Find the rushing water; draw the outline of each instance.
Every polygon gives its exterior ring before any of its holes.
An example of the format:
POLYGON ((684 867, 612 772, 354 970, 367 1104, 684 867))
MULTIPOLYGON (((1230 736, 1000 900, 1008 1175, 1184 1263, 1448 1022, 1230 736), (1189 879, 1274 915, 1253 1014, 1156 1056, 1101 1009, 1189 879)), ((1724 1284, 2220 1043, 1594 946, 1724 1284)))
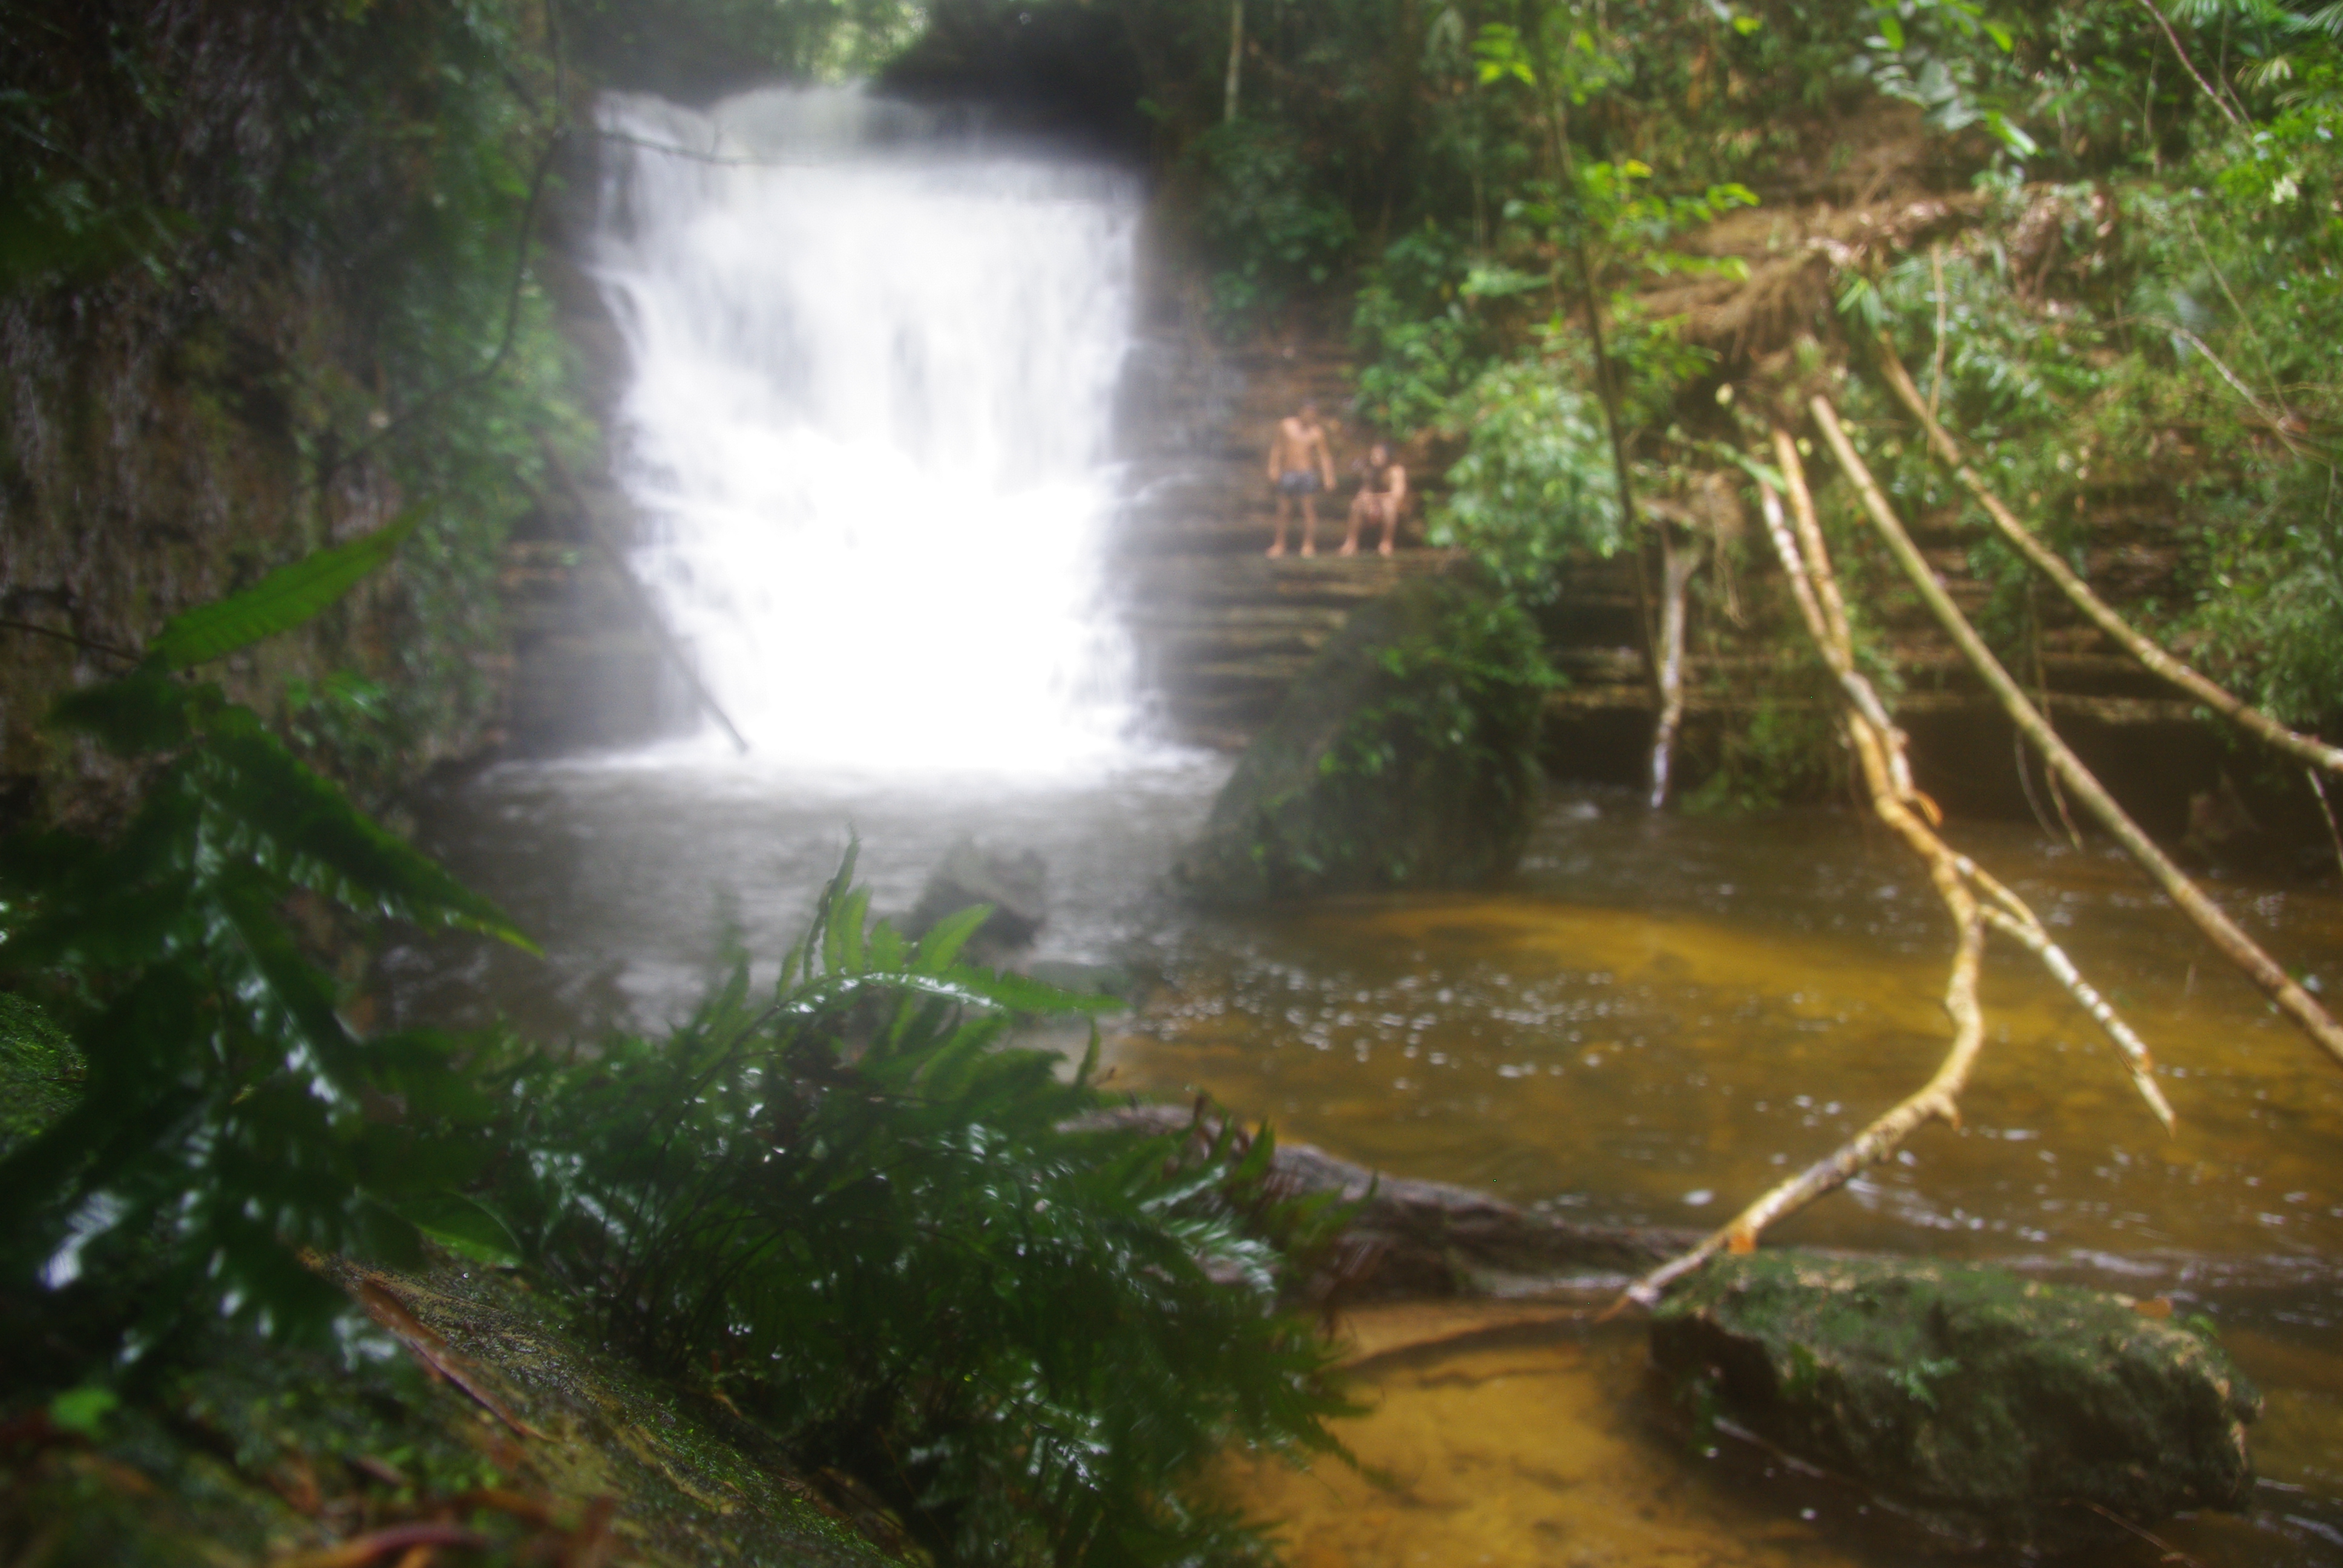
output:
POLYGON ((934 764, 1040 770, 1113 752, 1129 726, 1128 654, 1103 598, 1098 555, 1114 493, 1108 453, 1113 395, 1130 335, 1136 192, 1118 176, 946 137, 923 112, 835 89, 761 91, 696 115, 649 98, 612 98, 601 112, 612 142, 595 267, 633 356, 619 477, 652 528, 635 563, 719 700, 763 758, 870 769, 934 764))
MULTIPOLYGON (((613 105, 607 123, 639 143, 713 150, 726 164, 627 146, 608 195, 603 275, 639 357, 623 477, 660 529, 638 563, 759 749, 743 760, 708 747, 493 770, 424 805, 425 840, 543 941, 545 961, 456 940, 391 955, 392 1004, 401 1019, 478 1023, 496 1012, 552 1038, 670 1019, 697 995, 729 930, 765 956, 787 946, 852 831, 880 910, 910 908, 928 870, 965 834, 1045 856, 1051 897, 1040 957, 1121 966, 1141 987, 1109 1045, 1117 1086, 1170 1096, 1202 1091, 1345 1156, 1597 1221, 1705 1224, 1823 1151, 1926 1077, 1943 1050, 1944 920, 1919 868, 1852 814, 1814 810, 1730 824, 1648 814, 1623 796, 1558 796, 1518 876, 1484 894, 1363 898, 1243 919, 1184 910, 1157 891, 1175 849, 1202 821, 1226 763, 1128 745, 1117 644, 1095 570, 1111 493, 1103 424, 1127 311, 1131 194, 1097 175, 920 141, 922 123, 849 95, 764 95, 699 117, 639 100, 613 105)), ((2165 1137, 2086 1018, 2022 960, 1988 965, 1989 1042, 1956 1129, 1926 1128, 1902 1156, 1782 1227, 1777 1241, 1982 1258, 2146 1295, 2211 1315, 2270 1400, 2255 1443, 2265 1481, 2250 1517, 2177 1521, 2164 1533, 2194 1561, 2224 1568, 2343 1563, 2343 1081, 2109 852, 2056 847, 2016 828, 1959 823, 1955 837, 2025 895, 2154 1047, 2181 1129, 2165 1137)), ((1697 1452, 1646 1385, 1634 1325, 1592 1326, 1565 1303, 1377 1308, 1348 1322, 1373 1411, 1343 1432, 1366 1471, 1229 1467, 1232 1495, 1280 1519, 1302 1568, 1490 1563, 1895 1564, 1916 1544, 1859 1500, 1750 1451, 1697 1452)), ((2321 988, 2343 984, 2343 903, 2330 891, 2216 883, 2230 912, 2321 988)), ((2162 1549, 2137 1543, 2091 1561, 2146 1568, 2162 1549)))

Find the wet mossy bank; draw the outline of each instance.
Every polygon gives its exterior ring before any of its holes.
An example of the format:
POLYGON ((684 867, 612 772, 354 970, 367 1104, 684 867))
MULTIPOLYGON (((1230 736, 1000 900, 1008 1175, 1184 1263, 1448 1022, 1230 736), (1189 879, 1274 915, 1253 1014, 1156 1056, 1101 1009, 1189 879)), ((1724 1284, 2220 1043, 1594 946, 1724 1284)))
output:
MULTIPOLYGON (((43 1401, 13 1400, 0 1417, 0 1559, 52 1565, 397 1562, 413 1547, 466 1548, 465 1561, 829 1568, 906 1560, 882 1515, 837 1476, 800 1476, 757 1430, 713 1399, 645 1378, 592 1350, 555 1297, 514 1274, 447 1260, 410 1273, 333 1265, 330 1271, 386 1328, 327 1350, 292 1350, 221 1330, 205 1332, 116 1406, 69 1391, 43 1401)), ((43 1344, 20 1339, 6 1359, 43 1357, 43 1344)))

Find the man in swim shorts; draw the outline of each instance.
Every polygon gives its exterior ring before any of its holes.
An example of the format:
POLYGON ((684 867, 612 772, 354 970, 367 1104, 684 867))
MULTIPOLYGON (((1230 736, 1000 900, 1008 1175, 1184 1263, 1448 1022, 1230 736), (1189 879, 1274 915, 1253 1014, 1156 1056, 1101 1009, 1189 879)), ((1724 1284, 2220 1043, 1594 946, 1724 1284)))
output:
POLYGON ((1380 521, 1382 532, 1379 553, 1387 557, 1393 555, 1394 530, 1408 497, 1406 467, 1395 461, 1386 443, 1374 442, 1360 469, 1360 487, 1349 511, 1347 535, 1338 553, 1345 557, 1356 554, 1363 524, 1380 521))
POLYGON ((1267 555, 1273 558, 1284 556, 1286 531, 1297 498, 1304 518, 1301 555, 1315 556, 1316 496, 1322 488, 1331 492, 1336 482, 1327 440, 1314 401, 1303 401, 1298 413, 1280 420, 1270 446, 1267 473, 1276 495, 1275 533, 1267 555))

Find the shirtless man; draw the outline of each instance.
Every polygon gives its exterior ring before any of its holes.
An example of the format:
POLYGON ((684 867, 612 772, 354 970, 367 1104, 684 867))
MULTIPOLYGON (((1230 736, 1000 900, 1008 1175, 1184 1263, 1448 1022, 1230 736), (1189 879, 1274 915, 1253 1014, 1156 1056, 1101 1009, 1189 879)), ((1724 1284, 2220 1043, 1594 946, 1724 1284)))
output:
POLYGON ((1285 537, 1294 501, 1300 499, 1303 520, 1302 556, 1313 556, 1316 524, 1315 497, 1322 487, 1330 492, 1334 488, 1335 477, 1326 437, 1314 401, 1304 401, 1297 414, 1280 420, 1270 447, 1266 473, 1276 492, 1275 535, 1266 555, 1274 558, 1286 554, 1285 537))
POLYGON ((1361 485, 1349 511, 1347 534, 1339 552, 1343 557, 1356 554, 1363 524, 1380 520, 1382 531, 1379 554, 1392 556, 1395 528, 1408 495, 1406 468, 1394 460, 1385 442, 1373 443, 1361 469, 1361 485))

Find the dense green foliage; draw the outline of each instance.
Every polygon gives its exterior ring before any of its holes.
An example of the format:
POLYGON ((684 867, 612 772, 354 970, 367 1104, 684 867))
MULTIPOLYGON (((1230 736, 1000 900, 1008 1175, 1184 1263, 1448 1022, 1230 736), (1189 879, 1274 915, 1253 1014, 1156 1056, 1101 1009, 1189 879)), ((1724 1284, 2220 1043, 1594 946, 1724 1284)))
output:
POLYGON ((1616 476, 1602 412, 1579 379, 1539 357, 1496 365, 1475 378, 1453 404, 1467 432, 1465 453, 1449 472, 1452 498, 1435 518, 1432 536, 1436 543, 1463 545, 1492 566, 1508 589, 1534 603, 1560 589, 1564 563, 1588 553, 1606 558, 1630 541, 1619 503, 1616 476))
MULTIPOLYGON (((1990 186, 2000 243, 1963 244, 1937 258, 1911 256, 1846 290, 1844 313, 1853 329, 1880 328, 1978 455, 1980 470, 2056 543, 2079 548, 2094 508, 2146 493, 2167 497, 2187 519, 2190 555, 2182 598, 2138 607, 2155 628, 2184 644, 2287 721, 2317 729, 2343 716, 2343 606, 2333 489, 2338 405, 2330 347, 2343 316, 2335 218, 2337 105, 2323 70, 2271 122, 2199 153, 2168 177, 2057 186, 1990 186)), ((1894 434, 1901 411, 1858 383, 1849 403, 1882 427, 1872 452, 1893 492, 1919 509, 1967 505, 1909 437, 1894 434)), ((2023 571, 1995 547, 1979 546, 1976 560, 2002 587, 1987 621, 2006 646, 2022 651, 2028 630, 2023 571)))
POLYGON ((1198 212, 1198 229, 1216 266, 1211 284, 1215 316, 1225 328, 1242 329, 1265 307, 1283 302, 1299 289, 1325 285, 1353 238, 1349 214, 1338 201, 1311 186, 1302 146, 1282 128, 1242 121, 1214 128, 1197 139, 1190 155, 1203 176, 1204 195, 1198 212))
MULTIPOLYGON (((2111 515, 2160 509, 2177 519, 2186 557, 2153 601, 2131 607, 2155 630, 2294 724, 2343 723, 2343 594, 2333 494, 2338 407, 2331 362, 2343 302, 2337 252, 2343 21, 2310 0, 2075 0, 2029 10, 1977 0, 1743 0, 1637 7, 1462 0, 1295 0, 1250 11, 1235 124, 1224 116, 1229 13, 1123 0, 1160 121, 1174 138, 1292 148, 1192 195, 1196 212, 1349 213, 1352 245, 1312 256, 1329 316, 1350 312, 1362 416, 1388 435, 1424 438, 1435 539, 1469 547, 1532 601, 1566 591, 1569 562, 1650 547, 1654 518, 1619 516, 1614 437, 1637 495, 1666 498, 1748 456, 1768 407, 1797 423, 1807 393, 1831 388, 1899 501, 1925 525, 1958 518, 1972 530, 1972 565, 1996 587, 1983 622, 2016 667, 2036 668, 2040 597, 1875 383, 1872 355, 1884 329, 1999 491, 2087 570, 2087 538, 2111 515), (1943 216, 1891 235, 1906 203, 1944 201, 1943 216), (1804 244, 1822 254, 1803 282, 1775 262, 1804 244), (1832 227, 1831 210, 1865 212, 1874 232, 1832 227)), ((1241 327, 1310 282, 1274 265, 1293 227, 1263 222, 1213 240, 1222 322, 1241 327)), ((1728 737, 1756 799, 1799 749, 1788 715, 1809 699, 1797 672, 1754 697, 1772 732, 1728 737)), ((1744 637, 1737 618, 1704 616, 1694 639, 1723 654, 1744 637)), ((1896 596, 1851 541, 1852 572, 1889 600, 1896 596)), ((1850 513, 1825 482, 1832 519, 1850 513)))
POLYGON ((120 589, 45 578, 78 569, 72 558, 22 562, 32 588, 111 608, 92 634, 133 647, 193 598, 241 585, 416 496, 435 496, 394 579, 328 618, 309 661, 380 688, 380 722, 357 750, 387 760, 386 785, 437 751, 469 744, 495 707, 488 666, 505 639, 494 588, 496 553, 508 530, 534 508, 542 438, 575 442, 584 433, 567 350, 531 261, 554 177, 567 78, 541 8, 511 0, 285 7, 235 0, 178 6, 74 3, 12 6, 0 20, 0 304, 15 336, 10 527, 26 539, 96 526, 73 508, 124 508, 130 525, 163 535, 114 567, 120 589), (152 407, 135 444, 106 442, 103 427, 134 399, 152 407), (195 516, 146 515, 182 493, 201 505, 195 516))
POLYGON ((768 998, 752 1000, 745 955, 693 1020, 664 1040, 612 1039, 574 1054, 412 1030, 362 1039, 345 1021, 346 991, 324 965, 340 920, 463 928, 527 945, 504 915, 362 814, 215 686, 176 673, 305 622, 415 531, 411 518, 172 621, 132 674, 72 693, 55 719, 146 764, 145 802, 110 838, 20 834, 0 858, 0 1055, 15 1095, 0 1151, 0 1322, 71 1315, 90 1363, 49 1368, 59 1384, 151 1358, 206 1321, 309 1338, 350 1310, 319 1263, 334 1254, 415 1265, 428 1237, 469 1257, 529 1264, 570 1285, 613 1343, 655 1373, 713 1385, 805 1460, 860 1475, 945 1562, 1004 1563, 1233 1560, 1255 1550, 1249 1533, 1182 1490, 1230 1442, 1325 1447, 1329 1358, 1309 1321, 1282 1309, 1291 1259, 1320 1245, 1332 1212, 1269 1191, 1270 1137, 1150 1137, 1081 1119, 1102 1109, 1088 1060, 1067 1080, 1055 1055, 1008 1040, 1012 1018, 1103 1005, 957 961, 986 908, 948 918, 913 946, 869 916, 848 859, 768 998))
POLYGON ((452 1068, 452 1041, 418 1032, 360 1040, 342 1020, 334 977, 317 961, 328 910, 524 940, 495 908, 362 815, 214 683, 176 679, 176 668, 220 657, 309 618, 347 584, 351 561, 377 562, 412 523, 289 568, 234 600, 193 611, 166 627, 136 672, 71 694, 58 704, 55 721, 146 766, 145 799, 132 820, 104 840, 60 831, 15 835, 0 856, 5 921, 0 971, 70 1034, 84 1068, 70 1111, 0 1161, 0 1230, 12 1278, 71 1283, 87 1249, 121 1238, 147 1250, 157 1278, 137 1338, 152 1343, 189 1311, 211 1304, 269 1328, 312 1329, 339 1309, 339 1295, 297 1261, 297 1250, 365 1248, 413 1258, 417 1241, 401 1202, 465 1173, 460 1152, 492 1105, 452 1068))
POLYGON ((1068 1080, 1056 1055, 1009 1042, 1011 1009, 1055 1011, 1083 1004, 1029 980, 968 969, 954 960, 988 910, 966 910, 910 946, 884 922, 866 925, 869 892, 850 890, 850 856, 768 1001, 752 994, 745 958, 695 1018, 665 1040, 608 1041, 588 1060, 530 1077, 519 1139, 528 1155, 498 1182, 496 1200, 527 1245, 601 1303, 614 1341, 670 1375, 716 1365, 718 1384, 809 1459, 863 1475, 944 1561, 972 1563, 1126 1563, 1250 1556, 1245 1534, 1178 1490, 1231 1441, 1323 1446, 1326 1355, 1307 1321, 1279 1312, 1288 1249, 1304 1245, 1324 1213, 1272 1201, 1263 1185, 1272 1142, 1143 1138, 1080 1120, 1101 1106, 1087 1061, 1068 1080))

